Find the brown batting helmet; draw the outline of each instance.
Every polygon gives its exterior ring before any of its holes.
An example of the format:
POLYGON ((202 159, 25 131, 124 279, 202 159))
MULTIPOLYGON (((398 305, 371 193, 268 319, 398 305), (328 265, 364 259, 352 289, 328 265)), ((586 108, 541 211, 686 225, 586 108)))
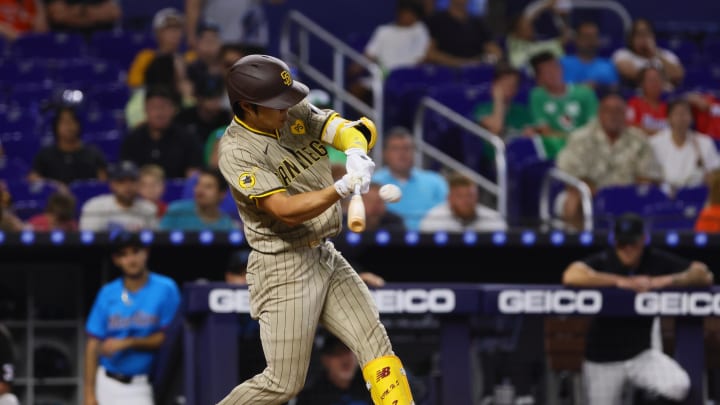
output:
POLYGON ((286 63, 279 59, 268 55, 249 55, 237 60, 226 75, 226 84, 231 105, 243 101, 274 109, 286 109, 298 103, 307 96, 309 90, 307 86, 294 80, 286 63))

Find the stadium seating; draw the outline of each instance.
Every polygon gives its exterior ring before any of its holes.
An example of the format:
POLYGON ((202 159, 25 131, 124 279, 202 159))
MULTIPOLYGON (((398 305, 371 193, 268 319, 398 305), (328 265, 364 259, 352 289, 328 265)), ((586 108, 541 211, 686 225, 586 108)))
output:
POLYGON ((52 72, 53 79, 55 83, 59 83, 70 87, 74 86, 83 89, 89 88, 93 86, 104 86, 109 84, 118 83, 120 78, 120 69, 112 61, 98 61, 86 59, 64 61, 56 65, 52 72))
POLYGON ((35 181, 31 182, 26 180, 10 179, 7 182, 7 188, 11 196, 13 209, 20 219, 27 220, 32 216, 43 211, 48 198, 59 189, 54 183, 45 181, 35 181))
POLYGON ((96 58, 111 62, 117 67, 124 71, 128 70, 132 61, 135 56, 141 49, 153 46, 153 41, 149 35, 144 32, 113 30, 115 31, 100 32, 93 35, 88 44, 88 53, 96 58))
POLYGON ((600 188, 597 192, 594 198, 593 205, 595 220, 595 224, 598 229, 607 229, 613 218, 627 212, 633 212, 641 215, 645 213, 652 214, 652 206, 658 207, 657 215, 667 215, 667 212, 662 213, 662 210, 667 210, 673 207, 669 204, 670 198, 659 187, 651 185, 629 185, 627 186, 612 186, 600 188))
POLYGON ((84 138, 87 143, 95 146, 103 152, 109 164, 117 161, 120 155, 122 132, 118 130, 112 130, 110 131, 91 133, 85 133, 84 138))
POLYGON ((124 83, 119 84, 110 84, 102 86, 95 86, 88 90, 87 95, 90 105, 99 108, 116 110, 119 109, 124 109, 130 97, 130 91, 124 83))
POLYGON ((165 192, 163 196, 163 201, 169 202, 183 198, 183 190, 185 189, 187 180, 183 178, 178 178, 174 179, 167 179, 165 183, 165 192))
MULTIPOLYGON (((27 136, 28 132, 24 131, 15 130, 12 132, 0 133, 0 144, 2 145, 5 155, 12 159, 18 159, 22 161, 27 165, 31 164, 35 156, 40 149, 41 145, 39 139, 33 136, 27 136)), ((0 128, 6 128, 4 123, 0 121, 0 128)))
POLYGON ((15 58, 62 59, 73 59, 82 57, 86 55, 86 40, 79 34, 74 34, 55 32, 50 33, 28 34, 19 37, 11 46, 10 53, 15 58))
POLYGON ((90 199, 96 196, 109 193, 110 190, 107 182, 95 180, 82 180, 80 181, 75 181, 69 185, 70 190, 76 198, 76 211, 79 216, 83 205, 90 199))
POLYGON ((391 71, 385 81, 385 88, 386 124, 391 125, 404 125, 410 127, 419 101, 424 95, 429 87, 450 83, 456 79, 456 72, 452 69, 446 67, 431 65, 419 65, 421 66, 398 68, 391 71))
POLYGON ((28 173, 30 169, 30 165, 24 160, 16 157, 10 158, 4 158, 0 158, 0 179, 6 179, 19 178, 23 177, 28 173))
POLYGON ((0 83, 7 89, 17 85, 42 83, 49 80, 50 74, 50 69, 47 63, 31 59, 7 59, 0 62, 0 83))

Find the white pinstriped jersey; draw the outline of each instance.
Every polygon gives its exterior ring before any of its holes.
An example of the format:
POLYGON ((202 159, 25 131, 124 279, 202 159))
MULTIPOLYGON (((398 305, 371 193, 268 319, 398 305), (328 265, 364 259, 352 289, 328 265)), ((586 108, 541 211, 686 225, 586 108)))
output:
POLYGON ((226 131, 219 143, 219 167, 230 186, 242 220, 247 241, 252 248, 264 253, 273 253, 285 251, 295 247, 307 246, 312 242, 338 234, 342 227, 342 215, 340 203, 335 204, 320 215, 295 227, 290 227, 259 209, 255 199, 286 190, 290 195, 321 189, 333 184, 328 155, 322 137, 328 122, 337 114, 330 110, 321 110, 311 105, 306 99, 289 109, 289 118, 285 126, 274 133, 264 132, 251 128, 236 117, 226 131))

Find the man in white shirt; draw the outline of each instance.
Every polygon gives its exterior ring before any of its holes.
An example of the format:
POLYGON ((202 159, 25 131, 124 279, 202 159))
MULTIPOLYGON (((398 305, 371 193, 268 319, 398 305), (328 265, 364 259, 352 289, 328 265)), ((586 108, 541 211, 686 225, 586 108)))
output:
POLYGON ((720 156, 713 141, 709 136, 692 131, 690 127, 692 123, 691 107, 687 100, 681 99, 670 103, 668 107, 668 120, 669 128, 663 129, 650 139, 651 145, 662 167, 663 177, 663 182, 668 185, 674 190, 685 187, 692 187, 704 184, 706 175, 713 170, 720 167, 720 156))
POLYGON ((87 201, 82 208, 79 226, 81 230, 100 231, 106 231, 118 229, 123 229, 129 231, 136 231, 142 229, 155 229, 157 225, 157 205, 138 196, 138 170, 134 163, 127 161, 123 161, 111 167, 109 171, 109 184, 111 193, 94 197, 87 201))
POLYGON ((501 214, 478 203, 479 199, 478 186, 468 178, 458 174, 453 174, 448 177, 449 191, 447 201, 435 206, 425 215, 420 224, 420 232, 435 232, 439 231, 452 232, 462 232, 467 231, 486 232, 507 230, 507 225, 501 214))

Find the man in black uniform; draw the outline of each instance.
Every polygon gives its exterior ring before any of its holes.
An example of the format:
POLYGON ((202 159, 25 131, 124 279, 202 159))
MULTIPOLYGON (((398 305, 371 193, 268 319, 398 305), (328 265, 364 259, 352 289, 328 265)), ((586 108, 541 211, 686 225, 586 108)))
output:
MULTIPOLYGON (((620 403, 624 385, 628 383, 658 397, 659 403, 671 403, 683 400, 689 391, 690 381, 686 371, 673 359, 651 345, 652 317, 595 317, 587 334, 585 360, 583 367, 583 383, 586 389, 588 405, 611 405, 620 403)), ((705 264, 695 261, 690 261, 656 248, 645 247, 645 228, 642 218, 633 214, 625 214, 618 218, 614 227, 614 247, 570 264, 563 274, 563 284, 578 287, 616 287, 641 292, 672 287, 709 286, 714 277, 705 264)))

